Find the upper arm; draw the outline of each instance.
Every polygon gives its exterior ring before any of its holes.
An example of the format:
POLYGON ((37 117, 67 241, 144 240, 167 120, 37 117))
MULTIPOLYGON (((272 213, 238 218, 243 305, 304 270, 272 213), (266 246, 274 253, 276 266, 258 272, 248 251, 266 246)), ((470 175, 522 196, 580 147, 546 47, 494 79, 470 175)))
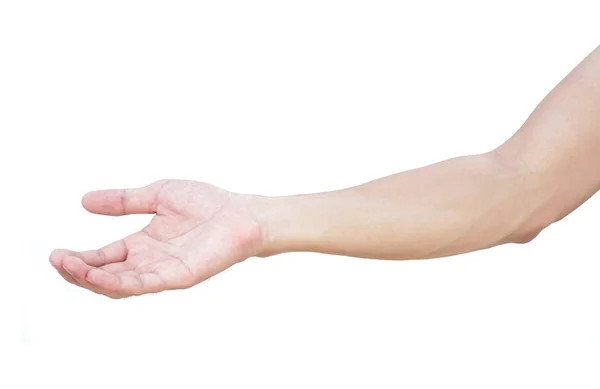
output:
POLYGON ((548 225, 564 217, 578 207, 600 189, 600 45, 553 89, 538 106, 516 134, 499 147, 494 152, 502 163, 518 173, 522 178, 522 188, 536 201, 532 201, 532 225, 548 225))

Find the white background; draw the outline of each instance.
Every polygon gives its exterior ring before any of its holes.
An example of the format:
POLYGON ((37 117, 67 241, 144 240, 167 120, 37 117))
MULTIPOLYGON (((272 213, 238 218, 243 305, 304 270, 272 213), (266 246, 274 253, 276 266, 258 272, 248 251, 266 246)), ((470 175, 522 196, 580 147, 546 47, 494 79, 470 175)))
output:
POLYGON ((511 245, 449 258, 424 261, 377 261, 303 253, 249 260, 189 290, 115 301, 64 283, 46 261, 53 248, 94 249, 143 227, 150 216, 111 218, 85 213, 79 202, 87 190, 139 186, 164 178, 185 178, 209 182, 237 192, 276 195, 336 189, 456 156, 491 150, 512 135, 551 88, 600 43, 595 2, 341 1, 20 1, 0 0, 0 142, 2 183, 1 290, 0 381, 3 388, 40 387, 88 388, 289 387, 520 388, 545 387, 599 388, 600 384, 600 268, 597 228, 600 216, 600 200, 597 196, 527 245, 511 245))

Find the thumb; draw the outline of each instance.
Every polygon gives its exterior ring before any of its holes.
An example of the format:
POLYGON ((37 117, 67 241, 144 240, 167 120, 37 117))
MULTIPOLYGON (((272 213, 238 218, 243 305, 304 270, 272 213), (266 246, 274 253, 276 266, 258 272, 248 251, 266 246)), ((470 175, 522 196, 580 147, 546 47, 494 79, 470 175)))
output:
POLYGON ((162 180, 141 188, 123 189, 113 189, 92 191, 84 195, 82 202, 83 207, 91 213, 114 216, 133 214, 148 214, 156 212, 158 197, 159 192, 166 183, 166 180, 162 180))

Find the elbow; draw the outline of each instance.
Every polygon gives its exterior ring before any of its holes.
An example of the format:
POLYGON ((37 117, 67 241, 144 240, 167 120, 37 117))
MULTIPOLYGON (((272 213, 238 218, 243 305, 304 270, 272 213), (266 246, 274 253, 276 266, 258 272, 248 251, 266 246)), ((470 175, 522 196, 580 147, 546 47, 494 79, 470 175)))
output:
POLYGON ((557 219, 550 218, 546 212, 539 212, 542 208, 538 208, 538 212, 534 212, 527 221, 527 222, 520 225, 509 237, 508 241, 509 243, 524 244, 532 242, 536 238, 548 227, 554 223, 557 219))
POLYGON ((508 207, 515 211, 505 213, 505 225, 511 226, 508 232, 504 234, 503 243, 525 244, 533 241, 548 227, 556 221, 556 198, 552 195, 557 191, 552 187, 547 186, 546 180, 540 179, 540 174, 525 164, 521 158, 509 158, 495 150, 491 155, 501 172, 500 176, 509 178, 504 184, 512 193, 507 197, 510 198, 508 207), (516 225, 514 220, 519 220, 516 225))
POLYGON ((545 228, 539 228, 541 229, 537 229, 529 231, 516 234, 514 236, 510 241, 510 243, 520 244, 524 244, 532 242, 543 230, 545 228))
POLYGON ((538 221, 536 222, 530 219, 529 222, 524 223, 519 226, 505 236, 502 243, 524 244, 529 243, 536 239, 540 235, 542 231, 546 229, 551 223, 542 223, 538 221))

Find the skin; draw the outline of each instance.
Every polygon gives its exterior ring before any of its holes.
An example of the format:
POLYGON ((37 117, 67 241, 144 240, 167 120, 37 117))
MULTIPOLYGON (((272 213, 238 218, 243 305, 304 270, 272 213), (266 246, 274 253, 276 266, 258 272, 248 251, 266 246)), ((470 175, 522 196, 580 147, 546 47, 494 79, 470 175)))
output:
POLYGON ((73 284, 112 298, 119 298, 190 287, 249 257, 266 257, 287 252, 306 251, 378 259, 422 259, 450 256, 509 243, 528 243, 547 227, 565 217, 600 189, 600 60, 600 46, 588 56, 546 96, 515 135, 494 150, 482 154, 463 156, 386 177, 354 187, 331 192, 282 197, 268 197, 233 193, 205 183, 180 180, 162 180, 141 188, 94 191, 85 195, 82 201, 84 208, 93 213, 114 216, 143 213, 156 214, 148 225, 140 231, 97 250, 78 252, 62 249, 53 251, 49 260, 63 278, 73 284))

